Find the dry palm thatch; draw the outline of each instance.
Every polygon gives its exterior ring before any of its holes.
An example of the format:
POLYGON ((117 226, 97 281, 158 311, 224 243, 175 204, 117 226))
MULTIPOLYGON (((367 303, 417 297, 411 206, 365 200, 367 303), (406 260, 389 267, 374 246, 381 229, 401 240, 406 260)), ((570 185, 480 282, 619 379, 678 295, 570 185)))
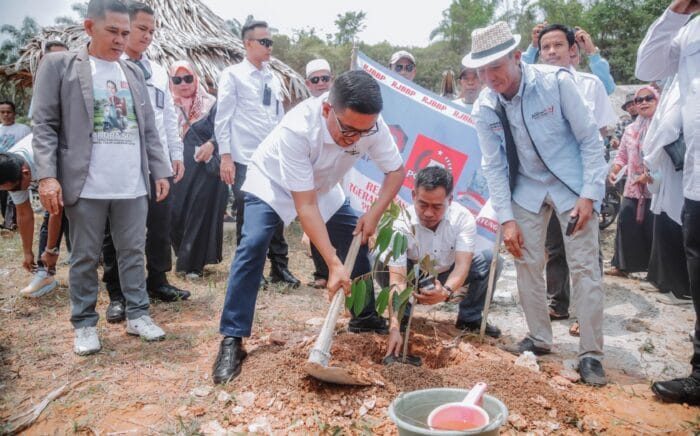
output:
MULTIPOLYGON (((198 69, 207 83, 215 86, 220 72, 226 67, 239 62, 246 56, 242 41, 230 32, 223 19, 215 14, 199 0, 142 0, 154 8, 157 32, 147 56, 165 67, 177 60, 190 60, 198 69)), ((30 40, 22 50, 20 57, 15 64, 0 66, 0 82, 12 83, 23 88, 31 87, 33 78, 36 72, 43 48, 48 41, 57 40, 65 42, 72 51, 89 41, 82 25, 45 27, 41 33, 30 40)), ((270 64, 272 68, 282 81, 285 96, 291 103, 305 98, 309 95, 303 78, 294 70, 274 57, 270 64)))
POLYGON ((442 80, 440 88, 440 95, 449 99, 453 99, 457 97, 458 94, 455 83, 455 74, 450 68, 442 73, 442 80))

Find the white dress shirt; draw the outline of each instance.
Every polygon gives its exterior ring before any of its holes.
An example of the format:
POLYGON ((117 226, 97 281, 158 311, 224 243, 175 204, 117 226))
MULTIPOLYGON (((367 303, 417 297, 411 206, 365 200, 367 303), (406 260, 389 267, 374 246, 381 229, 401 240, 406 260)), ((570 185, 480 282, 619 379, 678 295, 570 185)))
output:
POLYGON ((367 154, 376 165, 385 173, 397 170, 403 163, 392 135, 381 116, 377 120, 378 130, 376 134, 360 138, 353 146, 344 148, 336 144, 327 129, 326 120, 322 114, 322 104, 327 97, 327 93, 315 98, 310 98, 298 104, 272 131, 253 154, 242 190, 257 196, 271 207, 287 225, 298 215, 290 192, 316 191, 319 209, 324 222, 328 221, 344 203, 345 195, 339 183, 342 178, 363 155, 367 154))
POLYGON ((635 75, 642 81, 660 80, 678 74, 682 123, 682 128, 686 145, 686 152, 684 164, 683 189, 684 197, 696 201, 700 201, 700 30, 700 21, 696 19, 685 25, 691 19, 691 15, 678 14, 668 9, 650 27, 638 50, 635 75))
POLYGON ((284 114, 282 87, 278 78, 267 63, 263 63, 262 69, 258 70, 247 58, 237 64, 222 70, 218 84, 218 95, 217 110, 215 122, 215 134, 219 147, 219 154, 225 154, 230 153, 234 161, 248 166, 252 155, 265 138, 280 121, 284 114), (265 91, 267 87, 270 91, 269 105, 264 104, 265 91))
POLYGON ((408 237, 407 252, 396 259, 389 258, 387 264, 393 267, 406 267, 408 259, 417 263, 427 255, 434 262, 436 272, 441 273, 450 269, 455 262, 457 252, 474 253, 476 230, 476 220, 468 210, 459 204, 453 201, 450 205, 435 231, 421 225, 414 208, 410 207, 407 211, 410 216, 410 225, 403 219, 398 219, 394 224, 394 228, 408 237), (414 236, 410 230, 412 226, 416 234, 414 236))
POLYGON ((617 125, 618 118, 611 103, 603 83, 598 77, 592 74, 578 71, 571 67, 570 69, 574 76, 575 81, 584 98, 591 108, 598 129, 617 125))
MULTIPOLYGON (((146 55, 142 55, 140 61, 151 73, 151 77, 146 82, 150 100, 154 111, 156 126, 165 155, 171 162, 176 160, 183 161, 183 143, 179 135, 178 116, 177 109, 174 104, 169 85, 169 76, 165 68, 147 58, 146 55)), ((129 59, 125 52, 122 56, 123 59, 129 59)))

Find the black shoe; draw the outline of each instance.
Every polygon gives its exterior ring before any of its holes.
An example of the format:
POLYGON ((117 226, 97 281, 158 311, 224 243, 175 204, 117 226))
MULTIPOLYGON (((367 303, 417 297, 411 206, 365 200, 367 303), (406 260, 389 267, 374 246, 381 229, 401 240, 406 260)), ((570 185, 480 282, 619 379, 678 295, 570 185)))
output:
POLYGON ((594 386, 603 386, 607 384, 607 381, 604 370, 600 361, 591 357, 584 357, 579 364, 579 373, 581 377, 581 381, 586 384, 594 386))
POLYGON ((350 320, 348 327, 348 331, 352 333, 367 333, 365 332, 375 333, 383 335, 388 335, 389 332, 386 320, 376 314, 375 314, 362 318, 354 318, 350 320))
MULTIPOLYGON (((470 322, 462 321, 458 319, 456 322, 455 327, 460 330, 468 331, 470 333, 479 334, 481 326, 481 320, 470 322)), ((485 335, 495 338, 499 338, 501 335, 501 331, 498 327, 486 322, 485 335)))
POLYGON ((241 338, 229 337, 223 337, 217 357, 213 367, 212 379, 215 384, 225 384, 239 375, 242 368, 242 362, 248 354, 243 348, 241 338))
POLYGON ((691 376, 692 377, 680 378, 667 381, 653 383, 651 389, 655 395, 665 402, 682 403, 687 403, 691 405, 700 405, 700 380, 691 376))
POLYGON ((569 319, 571 315, 567 312, 562 314, 555 312, 557 311, 553 308, 551 307, 548 309, 549 313, 549 317, 551 321, 564 320, 569 319))
POLYGON ((551 353, 549 349, 538 347, 534 343, 531 339, 527 337, 517 343, 509 344, 502 347, 502 349, 515 355, 519 355, 526 351, 529 351, 538 356, 545 355, 551 353))
POLYGON ((297 288, 301 285, 301 281, 294 276, 287 268, 283 268, 270 274, 269 283, 283 283, 287 285, 292 288, 297 288))
POLYGON ((166 283, 153 289, 149 289, 148 292, 150 298, 159 300, 165 302, 171 302, 183 300, 187 300, 190 296, 190 291, 182 290, 176 287, 166 283))
POLYGON ((105 313, 106 320, 110 323, 118 323, 125 320, 125 304, 124 300, 115 299, 109 303, 105 313))

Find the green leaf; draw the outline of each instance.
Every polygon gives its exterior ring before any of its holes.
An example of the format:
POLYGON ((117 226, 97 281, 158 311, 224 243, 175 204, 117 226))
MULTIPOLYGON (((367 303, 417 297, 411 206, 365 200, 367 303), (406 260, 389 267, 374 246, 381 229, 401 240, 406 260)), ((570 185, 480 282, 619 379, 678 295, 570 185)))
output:
POLYGON ((356 291, 357 287, 357 283, 353 282, 352 284, 351 282, 351 290, 350 295, 345 298, 345 306, 348 311, 352 310, 355 298, 357 293, 356 291))
POLYGON ((387 248, 391 242, 392 238, 393 228, 389 227, 381 229, 377 237, 377 246, 380 253, 383 253, 387 248))
POLYGON ((399 294, 399 298, 402 305, 403 304, 409 300, 410 296, 413 291, 413 287, 411 286, 407 286, 407 287, 404 291, 399 294))
POLYGON ((403 235, 399 233, 394 234, 394 235, 391 254, 393 259, 396 260, 403 254, 400 250, 401 250, 402 242, 403 238, 402 237, 403 235))
POLYGON ((375 306, 377 313, 381 316, 387 308, 389 300, 390 292, 389 287, 385 287, 379 293, 376 298, 375 306))
POLYGON ((367 286, 366 281, 362 280, 362 281, 357 282, 357 292, 353 304, 353 312, 357 317, 361 313, 364 308, 366 300, 367 292, 367 286))

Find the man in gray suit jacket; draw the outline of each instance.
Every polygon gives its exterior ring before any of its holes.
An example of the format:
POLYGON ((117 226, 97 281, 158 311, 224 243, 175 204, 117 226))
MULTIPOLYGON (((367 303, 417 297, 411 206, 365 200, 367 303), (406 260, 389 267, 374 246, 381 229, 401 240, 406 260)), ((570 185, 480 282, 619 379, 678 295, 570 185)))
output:
POLYGON ((109 220, 118 258, 120 280, 126 301, 127 332, 147 340, 164 339, 164 332, 149 317, 149 301, 145 286, 144 261, 145 231, 150 188, 149 174, 155 182, 155 198, 160 201, 168 195, 171 169, 160 142, 143 75, 138 67, 120 59, 130 30, 128 10, 120 0, 90 0, 84 27, 92 41, 78 51, 50 54, 43 59, 38 71, 35 84, 33 146, 41 202, 51 214, 57 213, 59 205, 63 204, 73 230, 70 235, 72 246, 69 277, 71 305, 71 321, 75 329, 75 353, 82 355, 94 353, 101 349, 95 326, 99 317, 95 309, 98 288, 97 269, 106 222, 109 220))

